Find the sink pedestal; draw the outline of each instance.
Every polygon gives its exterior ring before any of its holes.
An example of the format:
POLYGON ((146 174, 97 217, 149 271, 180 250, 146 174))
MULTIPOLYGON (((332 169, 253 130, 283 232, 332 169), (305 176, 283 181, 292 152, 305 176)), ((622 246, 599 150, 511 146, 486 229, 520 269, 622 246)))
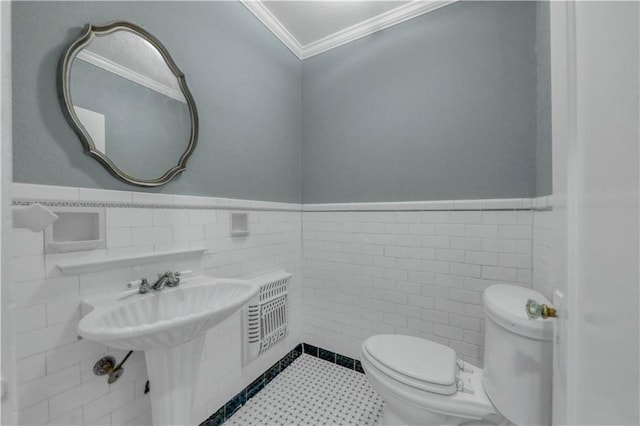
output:
POLYGON ((219 279, 203 275, 185 279, 181 285, 145 294, 138 294, 138 290, 102 295, 83 301, 83 307, 89 311, 78 324, 78 331, 82 337, 122 350, 144 350, 151 391, 150 397, 154 426, 194 426, 193 401, 194 389, 203 352, 205 336, 208 330, 230 317, 258 293, 259 288, 254 282, 231 279, 219 279))
POLYGON ((194 426, 192 415, 193 393, 202 355, 205 336, 204 332, 191 341, 172 347, 146 350, 145 354, 147 369, 150 383, 151 395, 152 418, 154 426, 194 426))

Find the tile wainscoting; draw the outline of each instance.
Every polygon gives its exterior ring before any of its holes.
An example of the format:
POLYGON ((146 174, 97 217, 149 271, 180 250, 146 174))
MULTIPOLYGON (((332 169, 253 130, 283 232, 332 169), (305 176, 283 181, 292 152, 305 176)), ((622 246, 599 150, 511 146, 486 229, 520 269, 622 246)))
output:
POLYGON ((553 283, 552 279, 553 263, 553 237, 552 230, 553 212, 550 210, 541 210, 534 212, 533 237, 533 288, 546 297, 549 301, 553 301, 553 283))
POLYGON ((539 214, 549 215, 550 201, 548 196, 536 199, 447 201, 441 202, 337 204, 303 206, 303 337, 305 341, 358 359, 361 343, 369 336, 385 333, 397 333, 426 338, 450 346, 466 361, 479 366, 483 365, 484 315, 481 297, 484 289, 492 284, 505 283, 532 288, 534 280, 533 256, 534 248, 548 243, 537 244, 533 239, 547 235, 542 232, 534 233, 534 223, 543 223, 533 219, 539 214))
POLYGON ((18 420, 21 425, 55 424, 74 425, 151 425, 149 397, 154 393, 144 395, 144 388, 147 378, 144 354, 136 351, 127 362, 123 377, 110 386, 105 378, 92 375, 92 366, 102 355, 111 354, 119 361, 127 354, 87 340, 77 340, 77 327, 80 317, 79 302, 91 293, 124 291, 127 282, 140 277, 151 277, 163 271, 187 269, 221 277, 247 278, 283 269, 294 274, 290 284, 290 330, 287 338, 245 368, 241 365, 241 315, 237 314, 208 332, 200 377, 196 385, 195 417, 201 421, 300 342, 301 288, 301 214, 299 205, 222 199, 14 184, 13 198, 15 205, 38 201, 50 206, 96 206, 105 208, 106 228, 106 249, 45 255, 43 232, 36 233, 23 229, 13 229, 13 250, 11 299, 16 336, 18 420), (57 263, 102 259, 205 247, 204 254, 183 255, 176 261, 131 266, 73 275, 63 275, 57 267, 57 263), (231 210, 249 211, 250 233, 247 237, 230 238, 228 221, 231 210))
POLYGON ((50 206, 105 207, 106 248, 80 252, 45 255, 43 234, 21 229, 13 230, 11 300, 16 338, 18 414, 20 424, 112 425, 150 424, 149 396, 143 393, 147 377, 143 353, 134 353, 127 363, 125 376, 112 385, 91 373, 95 360, 108 353, 120 360, 126 354, 86 340, 76 340, 80 300, 95 292, 120 292, 127 281, 169 269, 190 269, 222 277, 248 278, 282 269, 294 273, 290 288, 290 331, 286 340, 246 367, 241 366, 241 318, 238 314, 208 332, 201 377, 196 386, 195 417, 204 420, 302 341, 323 349, 319 357, 335 357, 337 363, 358 359, 361 342, 372 334, 393 332, 422 336, 453 346, 465 360, 481 365, 484 321, 480 298, 482 290, 495 281, 530 287, 536 283, 546 287, 551 281, 536 265, 550 265, 549 219, 538 219, 539 214, 548 216, 549 198, 529 199, 308 205, 23 184, 13 184, 13 201, 17 206, 39 201, 50 206), (204 254, 183 256, 170 264, 148 264, 73 275, 61 275, 57 263, 131 256, 171 250, 187 250, 204 247, 204 254), (250 233, 248 237, 229 237, 229 213, 234 210, 249 211, 250 233))

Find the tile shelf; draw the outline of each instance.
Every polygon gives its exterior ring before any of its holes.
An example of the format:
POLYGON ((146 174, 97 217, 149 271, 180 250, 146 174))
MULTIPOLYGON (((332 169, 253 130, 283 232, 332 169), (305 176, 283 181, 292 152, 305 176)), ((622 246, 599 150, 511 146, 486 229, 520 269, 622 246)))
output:
POLYGON ((175 260, 198 255, 202 255, 208 250, 205 248, 167 251, 116 257, 108 257, 104 258, 78 261, 58 262, 56 266, 64 276, 96 272, 134 266, 144 264, 175 260))

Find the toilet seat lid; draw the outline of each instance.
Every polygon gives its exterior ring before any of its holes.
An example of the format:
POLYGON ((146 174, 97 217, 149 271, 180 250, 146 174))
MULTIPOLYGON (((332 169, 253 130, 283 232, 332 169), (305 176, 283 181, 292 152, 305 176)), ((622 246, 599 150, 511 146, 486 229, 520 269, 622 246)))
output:
MULTIPOLYGON (((455 384, 457 368, 455 351, 447 346, 427 340, 410 336, 396 335, 377 335, 366 340, 365 346, 368 353, 380 363, 398 373, 409 378, 449 388, 452 384, 455 392, 455 384)), ((446 393, 451 393, 448 388, 446 393)))

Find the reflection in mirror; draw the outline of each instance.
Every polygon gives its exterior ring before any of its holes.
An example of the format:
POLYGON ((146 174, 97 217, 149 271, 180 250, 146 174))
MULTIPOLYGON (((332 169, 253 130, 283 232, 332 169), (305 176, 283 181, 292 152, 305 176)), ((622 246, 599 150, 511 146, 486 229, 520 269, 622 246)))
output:
POLYGON ((197 132, 197 113, 183 76, 160 43, 145 31, 129 23, 120 22, 100 27, 88 25, 83 36, 70 47, 63 58, 61 73, 62 93, 67 115, 90 155, 99 160, 109 171, 126 182, 144 186, 155 186, 165 183, 182 170, 195 145, 197 132))

